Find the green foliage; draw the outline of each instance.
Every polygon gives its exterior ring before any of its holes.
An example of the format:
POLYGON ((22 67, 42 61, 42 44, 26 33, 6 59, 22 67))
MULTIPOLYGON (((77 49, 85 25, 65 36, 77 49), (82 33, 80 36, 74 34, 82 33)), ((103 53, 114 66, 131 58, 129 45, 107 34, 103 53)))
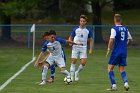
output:
POLYGON ((0 6, 1 15, 2 14, 7 16, 11 15, 14 15, 18 13, 19 11, 19 10, 17 2, 9 2, 7 3, 0 3, 1 8, 0 6))

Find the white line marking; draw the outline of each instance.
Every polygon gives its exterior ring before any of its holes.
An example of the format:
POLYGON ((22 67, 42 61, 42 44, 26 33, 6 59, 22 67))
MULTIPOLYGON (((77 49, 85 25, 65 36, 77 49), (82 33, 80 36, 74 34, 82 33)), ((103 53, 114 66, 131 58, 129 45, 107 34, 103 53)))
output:
POLYGON ((31 61, 26 64, 16 73, 5 82, 5 83, 0 86, 0 91, 3 89, 14 79, 22 72, 32 63, 35 61, 36 57, 34 57, 31 61))

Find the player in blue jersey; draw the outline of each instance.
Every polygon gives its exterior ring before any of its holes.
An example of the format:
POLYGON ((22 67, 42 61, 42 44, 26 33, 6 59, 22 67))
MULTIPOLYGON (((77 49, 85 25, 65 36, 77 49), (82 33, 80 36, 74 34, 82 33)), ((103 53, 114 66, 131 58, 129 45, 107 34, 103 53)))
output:
MULTIPOLYGON (((48 50, 50 54, 49 55, 47 58, 45 63, 39 63, 39 61, 37 61, 35 62, 35 66, 38 66, 39 64, 43 64, 43 69, 44 67, 42 74, 42 82, 38 85, 42 85, 46 84, 46 78, 48 69, 55 63, 59 67, 61 72, 67 76, 69 75, 69 73, 66 69, 65 71, 65 64, 64 60, 63 55, 61 44, 71 43, 73 44, 77 44, 71 41, 67 40, 66 40, 59 38, 58 37, 56 41, 56 35, 55 31, 50 31, 49 34, 50 34, 49 39, 49 41, 46 41, 42 47, 42 52, 43 52, 41 56, 36 60, 38 60, 42 57, 45 51, 48 50)), ((79 45, 81 45, 80 43, 79 45)))
POLYGON ((93 41, 92 36, 92 32, 88 29, 86 28, 87 18, 85 15, 81 15, 80 18, 80 22, 78 23, 80 23, 79 27, 75 28, 74 29, 71 34, 69 38, 69 40, 76 42, 74 43, 79 43, 83 44, 83 46, 75 45, 72 46, 72 56, 71 54, 72 61, 70 69, 71 77, 71 78, 73 82, 75 77, 75 81, 78 81, 79 79, 79 71, 80 73, 83 69, 87 61, 87 42, 89 38, 90 47, 89 52, 90 55, 92 53, 93 41), (78 68, 76 72, 75 69, 75 67, 78 56, 80 56, 80 59, 81 63, 78 68))
POLYGON ((111 83, 112 84, 111 89, 107 89, 107 90, 116 91, 117 89, 115 78, 113 70, 115 66, 119 66, 119 70, 121 74, 123 82, 124 82, 124 87, 127 92, 129 88, 128 81, 125 70, 124 69, 125 66, 127 66, 126 60, 127 56, 127 45, 131 43, 132 42, 132 38, 128 30, 125 26, 122 25, 122 19, 120 14, 115 14, 114 17, 114 21, 115 25, 111 30, 110 40, 109 40, 107 52, 106 56, 108 56, 109 52, 110 54, 110 50, 112 47, 114 42, 114 45, 111 56, 110 55, 110 59, 108 63, 108 72, 111 83))

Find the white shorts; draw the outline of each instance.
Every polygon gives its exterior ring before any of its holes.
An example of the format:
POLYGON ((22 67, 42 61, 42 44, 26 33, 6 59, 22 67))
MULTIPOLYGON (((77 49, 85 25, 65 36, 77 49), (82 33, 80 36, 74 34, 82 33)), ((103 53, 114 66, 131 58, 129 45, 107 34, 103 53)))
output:
POLYGON ((72 53, 71 57, 74 58, 76 58, 77 59, 79 55, 80 59, 83 58, 87 58, 87 47, 85 47, 73 46, 72 49, 72 53))
POLYGON ((55 56, 49 55, 49 56, 46 60, 46 62, 50 64, 50 66, 54 64, 55 62, 59 68, 64 67, 65 67, 65 62, 63 57, 61 56, 55 56))

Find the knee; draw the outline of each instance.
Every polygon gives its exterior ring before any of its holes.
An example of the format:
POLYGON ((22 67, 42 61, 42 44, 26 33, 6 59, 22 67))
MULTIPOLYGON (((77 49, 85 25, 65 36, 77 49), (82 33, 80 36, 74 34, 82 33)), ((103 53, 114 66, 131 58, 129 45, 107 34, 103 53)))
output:
POLYGON ((76 59, 72 60, 72 64, 76 64, 76 60, 74 60, 76 59))

